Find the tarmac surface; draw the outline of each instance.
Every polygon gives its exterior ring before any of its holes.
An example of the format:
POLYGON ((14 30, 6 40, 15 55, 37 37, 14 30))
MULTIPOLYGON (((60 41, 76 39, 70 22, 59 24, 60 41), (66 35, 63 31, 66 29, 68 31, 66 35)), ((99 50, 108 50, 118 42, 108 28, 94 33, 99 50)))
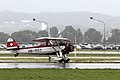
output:
POLYGON ((120 69, 120 63, 0 63, 0 67, 1 69, 6 68, 58 68, 63 69, 64 68, 79 69, 120 69))
MULTIPOLYGON (((4 59, 8 58, 12 59, 17 58, 15 57, 0 57, 1 60, 0 61, 3 63, 0 63, 0 67, 1 69, 4 68, 62 68, 60 69, 65 68, 77 69, 75 68, 82 69, 109 69, 107 68, 112 69, 120 69, 120 60, 119 62, 120 57, 76 57, 77 59, 81 58, 80 59, 84 58, 83 59, 87 58, 88 59, 95 59, 93 58, 102 59, 119 59, 114 62, 116 63, 21 63, 15 62, 12 60, 13 62, 12 63, 8 60, 9 63, 3 62, 6 61, 1 59, 4 59)), ((85 52, 84 53, 97 54, 95 53, 100 54, 104 54, 104 51, 103 53, 99 52, 94 52, 90 51, 92 52, 85 52)), ((119 54, 119 52, 105 52, 105 54, 119 54)), ((23 57, 25 58, 29 58, 27 59, 32 58, 43 58, 47 59, 46 58, 48 59, 48 57, 23 57)), ((0 54, 9 53, 11 52, 8 51, 0 51, 0 54)), ((76 52, 80 54, 81 53, 83 53, 83 52, 76 52)), ((18 60, 18 58, 24 58, 22 57, 17 57, 18 60)), ((74 57, 69 57, 72 58, 76 58, 74 57)))

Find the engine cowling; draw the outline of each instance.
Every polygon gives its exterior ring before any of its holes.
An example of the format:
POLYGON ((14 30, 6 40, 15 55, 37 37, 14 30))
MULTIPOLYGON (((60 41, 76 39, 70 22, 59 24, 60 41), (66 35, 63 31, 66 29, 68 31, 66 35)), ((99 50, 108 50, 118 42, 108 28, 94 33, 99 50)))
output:
POLYGON ((63 54, 69 54, 69 52, 73 52, 74 50, 74 45, 73 47, 72 43, 67 43, 65 46, 64 50, 62 50, 63 54))

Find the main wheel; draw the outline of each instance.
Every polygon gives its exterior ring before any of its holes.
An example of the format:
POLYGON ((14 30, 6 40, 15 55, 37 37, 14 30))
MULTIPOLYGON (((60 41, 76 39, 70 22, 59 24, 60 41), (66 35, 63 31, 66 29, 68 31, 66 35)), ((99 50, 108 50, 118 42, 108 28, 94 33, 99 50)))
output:
POLYGON ((70 60, 68 57, 65 61, 64 59, 64 63, 68 63, 70 60))
POLYGON ((62 59, 58 61, 60 62, 58 63, 62 63, 64 60, 65 59, 62 59))
POLYGON ((17 53, 13 56, 17 57, 19 54, 20 53, 17 53))

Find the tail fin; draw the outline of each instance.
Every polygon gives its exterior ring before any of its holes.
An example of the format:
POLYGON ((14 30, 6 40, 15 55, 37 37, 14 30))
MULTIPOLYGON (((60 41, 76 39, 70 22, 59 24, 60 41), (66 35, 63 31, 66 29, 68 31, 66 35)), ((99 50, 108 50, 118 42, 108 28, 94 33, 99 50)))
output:
POLYGON ((19 49, 19 46, 13 38, 8 38, 6 45, 7 46, 7 50, 15 50, 19 49))

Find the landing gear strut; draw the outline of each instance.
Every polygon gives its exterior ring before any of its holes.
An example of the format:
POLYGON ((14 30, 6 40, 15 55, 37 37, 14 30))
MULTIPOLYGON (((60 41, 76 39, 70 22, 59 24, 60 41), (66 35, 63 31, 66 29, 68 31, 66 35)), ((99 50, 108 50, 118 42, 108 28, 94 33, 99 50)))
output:
POLYGON ((52 60, 52 58, 49 54, 48 59, 50 63, 52 60))
POLYGON ((13 56, 17 57, 19 54, 20 53, 17 53, 13 56))

